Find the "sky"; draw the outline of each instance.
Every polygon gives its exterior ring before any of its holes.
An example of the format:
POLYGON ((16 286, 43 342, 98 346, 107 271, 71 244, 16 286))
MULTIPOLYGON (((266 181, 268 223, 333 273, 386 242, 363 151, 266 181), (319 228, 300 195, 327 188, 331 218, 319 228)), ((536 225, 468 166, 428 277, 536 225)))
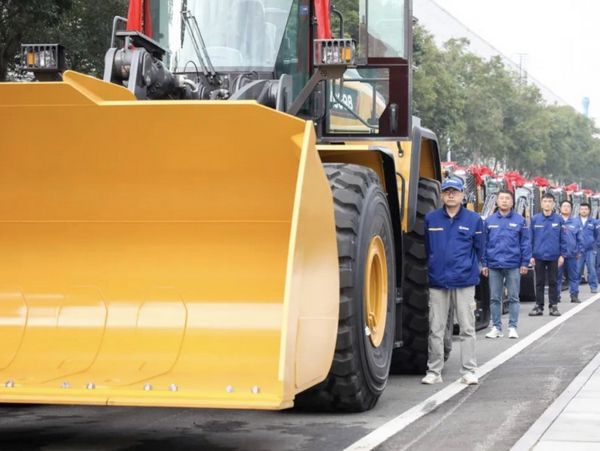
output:
POLYGON ((470 29, 518 64, 520 59, 527 72, 544 84, 573 107, 582 112, 582 99, 587 96, 590 100, 589 111, 592 118, 600 125, 600 0, 435 0, 435 2, 470 29))

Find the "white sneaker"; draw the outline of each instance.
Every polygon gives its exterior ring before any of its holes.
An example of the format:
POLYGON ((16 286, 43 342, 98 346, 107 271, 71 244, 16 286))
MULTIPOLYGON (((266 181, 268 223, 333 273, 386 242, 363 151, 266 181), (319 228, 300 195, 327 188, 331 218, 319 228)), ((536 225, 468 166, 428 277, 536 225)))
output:
POLYGON ((467 373, 462 376, 461 383, 468 385, 478 385, 478 379, 474 373, 467 373))
POLYGON ((422 379, 421 384, 431 385, 436 384, 444 382, 443 381, 441 376, 436 376, 435 374, 429 373, 422 379))
POLYGON ((486 334, 486 338, 500 338, 504 336, 501 330, 494 326, 488 334, 486 334))
POLYGON ((508 338, 511 339, 518 339, 519 337, 518 333, 517 332, 516 328, 510 327, 509 330, 508 338))

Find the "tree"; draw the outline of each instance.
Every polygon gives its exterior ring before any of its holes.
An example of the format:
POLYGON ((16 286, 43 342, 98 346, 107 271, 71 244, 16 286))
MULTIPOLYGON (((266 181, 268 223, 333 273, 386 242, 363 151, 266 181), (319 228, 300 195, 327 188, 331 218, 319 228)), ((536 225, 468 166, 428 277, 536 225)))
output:
POLYGON ((66 47, 67 63, 70 69, 99 77, 103 75, 104 61, 105 55, 110 46, 113 18, 117 16, 127 16, 128 0, 104 0, 100 1, 90 0, 73 0, 73 6, 68 13, 62 19, 55 34, 56 40, 66 47))
MULTIPOLYGON (((344 21, 344 31, 345 37, 349 37, 358 42, 359 28, 359 0, 331 0, 331 4, 334 8, 342 13, 344 21)), ((334 36, 339 37, 340 23, 336 15, 333 15, 331 21, 331 28, 334 36)))
POLYGON ((435 131, 441 144, 443 155, 448 149, 449 145, 459 147, 464 135, 465 125, 461 117, 461 112, 464 108, 465 101, 464 94, 456 74, 453 70, 449 70, 451 66, 450 56, 436 47, 432 36, 421 25, 415 25, 413 39, 413 65, 417 67, 413 75, 413 114, 421 119, 423 125, 435 131))
POLYGON ((8 72, 17 67, 19 63, 20 45, 26 40, 32 42, 41 35, 40 30, 46 30, 58 26, 61 16, 71 9, 73 0, 0 0, 0 81, 6 81, 8 72))
POLYGON ((600 141, 597 137, 599 132, 593 121, 578 113, 569 106, 546 106, 538 87, 524 83, 517 75, 506 68, 500 58, 484 59, 468 51, 468 41, 464 39, 452 39, 439 48, 427 30, 418 25, 414 27, 413 50, 413 63, 416 67, 413 79, 413 112, 422 119, 422 124, 435 132, 439 138, 442 155, 452 149, 452 159, 465 166, 482 163, 499 172, 515 170, 530 178, 539 174, 560 185, 576 182, 582 187, 600 190, 596 167, 600 166, 600 141))
POLYGON ((59 43, 65 46, 66 52, 67 68, 98 76, 102 74, 104 63, 104 56, 110 45, 113 16, 117 15, 124 16, 127 12, 128 0, 10 0, 0 0, 0 81, 5 81, 9 71, 14 71, 20 64, 19 58, 20 44, 25 43, 59 43))

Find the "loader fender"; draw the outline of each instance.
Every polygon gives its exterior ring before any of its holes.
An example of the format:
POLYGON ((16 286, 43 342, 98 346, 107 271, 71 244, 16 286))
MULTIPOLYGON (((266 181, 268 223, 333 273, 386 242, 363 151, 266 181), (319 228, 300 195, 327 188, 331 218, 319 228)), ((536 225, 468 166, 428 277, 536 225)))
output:
POLYGON ((126 89, 68 71, 62 83, 0 83, 0 240, 3 251, 0 256, 0 402, 11 402, 276 409, 292 407, 295 395, 324 380, 333 362, 339 311, 339 276, 333 199, 316 148, 313 124, 247 101, 231 102, 189 101, 136 101, 126 89))

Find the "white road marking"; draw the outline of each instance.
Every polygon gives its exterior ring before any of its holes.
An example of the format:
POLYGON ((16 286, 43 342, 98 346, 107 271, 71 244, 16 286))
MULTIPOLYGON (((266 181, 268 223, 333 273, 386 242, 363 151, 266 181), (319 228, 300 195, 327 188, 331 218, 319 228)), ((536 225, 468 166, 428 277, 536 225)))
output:
MULTIPOLYGON (((420 418, 468 387, 469 386, 460 383, 460 378, 448 386, 407 411, 391 420, 348 447, 343 451, 367 451, 372 450, 420 418)), ((538 329, 528 336, 522 339, 505 351, 478 368, 476 375, 481 378, 516 355, 573 316, 600 299, 600 294, 597 294, 538 329)))
MULTIPOLYGON (((465 396, 450 409, 437 421, 425 430, 418 436, 412 441, 402 447, 397 451, 405 451, 409 449, 441 424, 457 410, 465 402, 470 398, 471 394, 476 391, 474 391, 465 396)), ((475 389, 478 387, 475 385, 475 389)))

